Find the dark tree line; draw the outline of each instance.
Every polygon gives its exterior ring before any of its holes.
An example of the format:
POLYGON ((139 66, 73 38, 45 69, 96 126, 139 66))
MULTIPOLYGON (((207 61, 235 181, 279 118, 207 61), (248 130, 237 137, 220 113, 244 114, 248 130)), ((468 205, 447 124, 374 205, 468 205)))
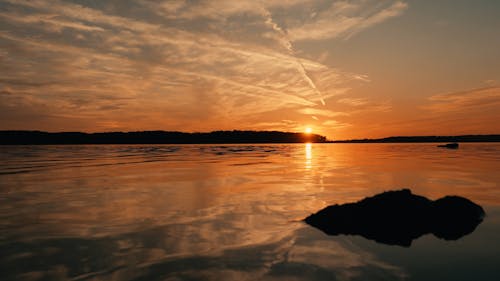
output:
POLYGON ((331 142, 340 143, 403 143, 426 142, 500 142, 500 135, 463 135, 459 136, 397 136, 378 139, 365 139, 343 140, 336 140, 331 142))
POLYGON ((231 131, 218 131, 203 133, 189 133, 170 131, 151 131, 129 132, 111 132, 93 133, 71 132, 59 132, 55 133, 38 131, 0 131, 0 144, 184 144, 239 143, 292 143, 315 142, 327 142, 326 137, 315 134, 308 134, 287 132, 271 131, 244 131, 235 130, 231 131))

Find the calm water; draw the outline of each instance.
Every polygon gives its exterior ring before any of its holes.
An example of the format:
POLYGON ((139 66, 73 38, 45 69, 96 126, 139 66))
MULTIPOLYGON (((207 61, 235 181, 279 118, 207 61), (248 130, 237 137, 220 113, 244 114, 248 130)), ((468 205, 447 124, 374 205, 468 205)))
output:
POLYGON ((462 144, 459 150, 438 149, 435 144, 281 144, 277 145, 183 145, 51 146, 0 146, 0 280, 500 280, 500 144, 462 144), (461 195, 483 206, 487 216, 474 232, 456 241, 441 240, 431 235, 420 237, 408 248, 384 245, 356 236, 329 236, 299 221, 306 216, 330 204, 354 201, 383 191, 410 187, 414 193, 436 199, 445 195, 461 195))

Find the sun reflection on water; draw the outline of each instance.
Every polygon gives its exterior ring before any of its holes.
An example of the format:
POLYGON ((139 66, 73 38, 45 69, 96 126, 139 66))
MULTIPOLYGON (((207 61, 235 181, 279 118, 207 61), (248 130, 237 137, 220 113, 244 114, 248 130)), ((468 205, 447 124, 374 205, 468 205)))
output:
POLYGON ((310 143, 306 143, 305 146, 305 156, 306 160, 305 164, 305 168, 308 170, 312 168, 312 144, 310 143))

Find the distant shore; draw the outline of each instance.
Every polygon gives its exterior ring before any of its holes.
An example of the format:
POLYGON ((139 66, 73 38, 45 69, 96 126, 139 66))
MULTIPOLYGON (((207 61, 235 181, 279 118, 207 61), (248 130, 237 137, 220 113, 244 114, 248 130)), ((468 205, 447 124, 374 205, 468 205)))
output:
POLYGON ((396 136, 384 138, 376 139, 361 139, 343 140, 339 140, 327 141, 330 143, 433 143, 433 142, 437 143, 448 142, 446 143, 459 142, 500 142, 500 135, 496 134, 494 135, 470 135, 448 136, 396 136))
POLYGON ((320 135, 290 132, 268 131, 243 131, 235 130, 233 131, 218 131, 199 133, 190 133, 171 131, 151 131, 129 132, 109 132, 93 133, 71 132, 53 132, 31 131, 0 131, 0 145, 38 145, 61 144, 223 144, 256 143, 323 143, 327 142, 326 137, 320 135))
POLYGON ((398 136, 376 139, 328 140, 324 135, 291 132, 269 131, 239 131, 241 130, 191 133, 172 131, 149 131, 127 132, 104 132, 94 133, 72 132, 50 132, 36 131, 6 130, 0 132, 0 145, 39 145, 62 144, 240 144, 263 143, 377 143, 429 143, 434 142, 439 143, 462 142, 500 142, 500 135, 471 135, 449 136, 398 136))

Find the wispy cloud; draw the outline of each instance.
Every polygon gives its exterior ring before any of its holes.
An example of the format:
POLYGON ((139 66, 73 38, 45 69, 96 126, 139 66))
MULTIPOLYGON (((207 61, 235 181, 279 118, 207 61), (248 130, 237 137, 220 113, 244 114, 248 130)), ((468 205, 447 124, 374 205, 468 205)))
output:
POLYGON ((100 27, 95 26, 87 25, 81 22, 74 21, 70 21, 58 18, 58 15, 52 14, 48 14, 28 15, 16 13, 4 13, 0 13, 0 17, 1 17, 8 21, 16 23, 26 24, 30 24, 39 25, 39 27, 48 29, 48 31, 61 32, 64 28, 68 28, 83 31, 104 31, 104 29, 100 27))
POLYGON ((455 92, 441 93, 430 96, 425 103, 414 110, 404 118, 392 118, 392 120, 375 124, 366 130, 380 131, 384 136, 397 134, 402 135, 440 135, 445 134, 449 135, 470 134, 494 134, 500 132, 500 127, 498 109, 500 105, 500 88, 496 86, 473 89, 455 92))
POLYGON ((353 124, 341 122, 336 120, 327 120, 321 123, 325 127, 336 130, 343 129, 347 127, 353 126, 351 125, 353 124))
POLYGON ((341 103, 353 106, 359 106, 366 105, 368 102, 369 101, 365 98, 342 98, 336 101, 339 103, 341 103))
POLYGON ((423 109, 436 113, 448 113, 470 111, 478 111, 497 108, 500 106, 500 87, 493 86, 485 88, 475 89, 465 91, 448 93, 438 94, 434 95, 429 98, 430 104, 423 106, 423 109))
POLYGON ((0 13, 0 65, 2 77, 0 89, 12 96, 24 98, 17 101, 2 99, 1 104, 11 109, 4 119, 7 128, 19 128, 20 114, 31 112, 36 108, 48 108, 38 113, 61 117, 38 127, 47 129, 64 127, 62 119, 71 117, 80 120, 78 129, 103 130, 107 126, 126 129, 159 129, 204 130, 269 123, 281 123, 282 117, 270 113, 284 110, 294 112, 295 122, 302 122, 301 115, 330 118, 340 115, 330 107, 319 108, 323 99, 332 99, 346 92, 350 81, 367 81, 367 76, 345 72, 328 65, 300 56, 301 52, 290 52, 294 40, 313 40, 339 37, 345 38, 370 26, 399 14, 407 7, 400 1, 382 5, 369 1, 347 3, 343 2, 287 1, 126 1, 128 8, 97 3, 85 5, 68 1, 28 0, 1 0, 4 9, 0 13), (344 31, 334 31, 332 27, 345 20, 351 23, 344 31))
POLYGON ((398 1, 391 3, 387 6, 381 6, 380 1, 337 1, 330 4, 326 9, 314 8, 312 13, 305 23, 299 23, 298 26, 289 28, 289 33, 292 40, 309 40, 307 39, 321 40, 340 37, 343 38, 348 38, 363 30, 393 17, 399 16, 406 10, 408 5, 404 2, 398 1))
POLYGON ((338 112, 330 110, 324 109, 312 108, 306 107, 308 108, 302 108, 297 111, 302 114, 329 117, 347 116, 350 114, 346 112, 338 112))

